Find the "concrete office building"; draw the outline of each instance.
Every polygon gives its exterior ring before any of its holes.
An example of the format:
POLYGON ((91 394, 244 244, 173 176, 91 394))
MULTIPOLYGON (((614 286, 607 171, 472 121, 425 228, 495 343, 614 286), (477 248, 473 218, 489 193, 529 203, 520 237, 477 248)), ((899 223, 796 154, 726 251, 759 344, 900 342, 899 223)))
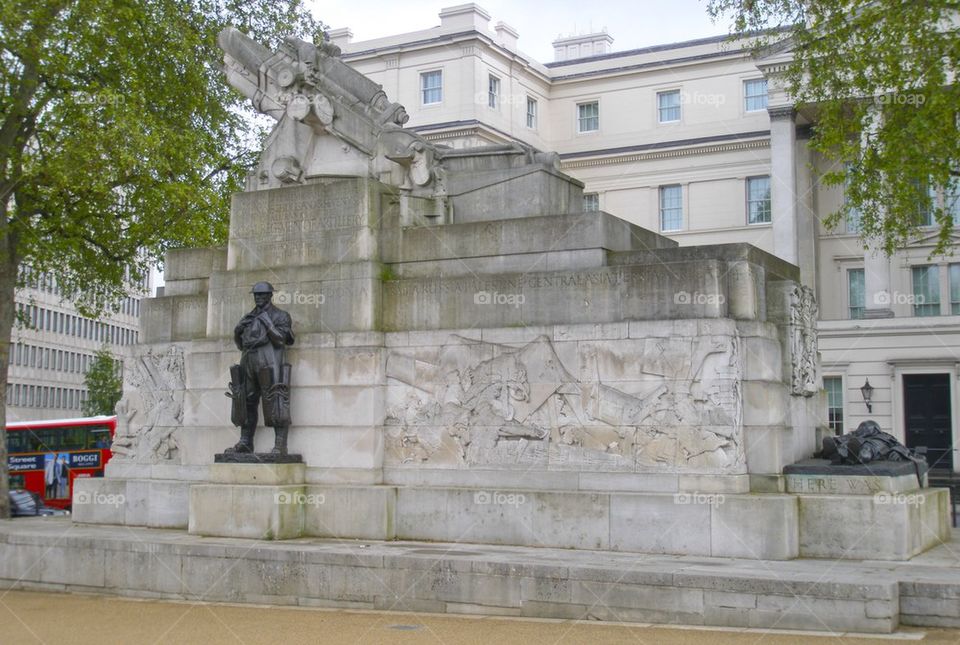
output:
POLYGON ((932 228, 892 258, 865 253, 852 221, 839 230, 826 230, 821 221, 843 202, 843 189, 823 186, 818 180, 830 163, 806 148, 813 116, 791 105, 777 76, 791 55, 787 49, 756 58, 748 43, 723 36, 619 52, 612 50, 614 34, 604 32, 557 39, 554 62, 540 63, 518 49, 519 33, 501 21, 491 27, 490 14, 474 3, 441 10, 439 27, 356 43, 349 28, 333 29, 328 35, 343 51, 343 60, 382 85, 388 96, 406 106, 410 126, 428 139, 455 147, 517 141, 560 154, 563 170, 586 184, 585 209, 600 209, 644 227, 671 236, 683 245, 747 242, 799 265, 803 281, 816 289, 820 310, 820 346, 831 428, 846 432, 870 417, 910 445, 927 445, 937 466, 950 471, 960 466, 954 452, 960 441, 957 382, 960 377, 960 263, 927 257, 934 244, 932 228), (869 407, 861 390, 868 382, 872 390, 869 407))
POLYGON ((139 342, 141 299, 151 291, 149 276, 121 301, 119 310, 98 320, 83 317, 61 290, 52 275, 26 271, 24 275, 26 286, 17 292, 16 300, 19 322, 15 323, 11 336, 6 404, 7 422, 77 417, 82 416, 82 406, 87 397, 85 375, 96 352, 106 347, 117 359, 119 369, 124 346, 139 342))

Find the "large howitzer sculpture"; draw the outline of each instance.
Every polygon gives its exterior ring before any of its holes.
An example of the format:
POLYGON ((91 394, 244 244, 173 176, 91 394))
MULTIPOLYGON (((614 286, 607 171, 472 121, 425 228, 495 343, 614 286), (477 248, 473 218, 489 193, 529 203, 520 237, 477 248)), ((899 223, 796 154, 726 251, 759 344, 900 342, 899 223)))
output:
MULTIPOLYGON (((275 53, 230 26, 222 31, 217 40, 224 53, 224 69, 229 84, 250 99, 256 110, 278 121, 267 139, 257 169, 248 180, 247 190, 267 189, 299 184, 319 176, 354 176, 374 178, 400 190, 401 208, 408 220, 414 212, 437 221, 450 221, 458 197, 486 205, 487 216, 500 211, 499 217, 521 217, 527 213, 508 210, 502 183, 541 173, 536 181, 552 181, 545 174, 562 181, 541 194, 550 194, 549 203, 530 203, 530 209, 557 213, 579 210, 583 186, 559 172, 559 157, 554 153, 542 153, 520 142, 456 150, 432 143, 403 126, 410 118, 401 104, 391 102, 381 87, 342 61, 339 48, 328 43, 316 45, 292 36, 286 37, 275 53), (421 199, 415 208, 409 198, 421 199)), ((522 194, 533 194, 529 187, 514 186, 522 194)))

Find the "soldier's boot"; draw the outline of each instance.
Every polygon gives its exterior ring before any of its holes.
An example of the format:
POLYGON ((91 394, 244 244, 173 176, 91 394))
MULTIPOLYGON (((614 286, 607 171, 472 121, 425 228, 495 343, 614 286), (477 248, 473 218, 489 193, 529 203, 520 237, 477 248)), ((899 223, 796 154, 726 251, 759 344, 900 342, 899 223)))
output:
POLYGON ((287 455, 287 443, 289 426, 277 426, 275 429, 275 446, 271 452, 276 455, 287 455))
POLYGON ((255 426, 249 426, 241 427, 241 434, 240 441, 232 447, 226 449, 224 452, 229 454, 232 453, 253 453, 253 442, 255 426))

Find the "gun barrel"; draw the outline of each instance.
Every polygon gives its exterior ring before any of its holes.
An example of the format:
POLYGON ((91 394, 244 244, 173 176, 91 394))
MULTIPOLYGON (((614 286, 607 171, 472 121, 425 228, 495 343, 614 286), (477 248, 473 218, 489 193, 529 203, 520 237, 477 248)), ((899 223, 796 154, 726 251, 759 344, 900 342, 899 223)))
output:
POLYGON ((222 30, 218 36, 217 41, 220 48, 244 67, 253 72, 259 70, 262 64, 272 56, 272 52, 247 36, 232 26, 228 26, 222 30))

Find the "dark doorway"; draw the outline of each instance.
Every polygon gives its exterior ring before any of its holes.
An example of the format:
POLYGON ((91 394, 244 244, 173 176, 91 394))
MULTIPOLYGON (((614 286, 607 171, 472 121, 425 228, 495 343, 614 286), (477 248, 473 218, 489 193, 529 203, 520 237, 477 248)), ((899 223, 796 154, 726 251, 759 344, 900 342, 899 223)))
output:
POLYGON ((953 470, 952 447, 952 429, 950 383, 948 374, 911 374, 903 376, 904 391, 905 423, 905 444, 911 448, 925 446, 927 450, 927 460, 933 470, 953 470))

